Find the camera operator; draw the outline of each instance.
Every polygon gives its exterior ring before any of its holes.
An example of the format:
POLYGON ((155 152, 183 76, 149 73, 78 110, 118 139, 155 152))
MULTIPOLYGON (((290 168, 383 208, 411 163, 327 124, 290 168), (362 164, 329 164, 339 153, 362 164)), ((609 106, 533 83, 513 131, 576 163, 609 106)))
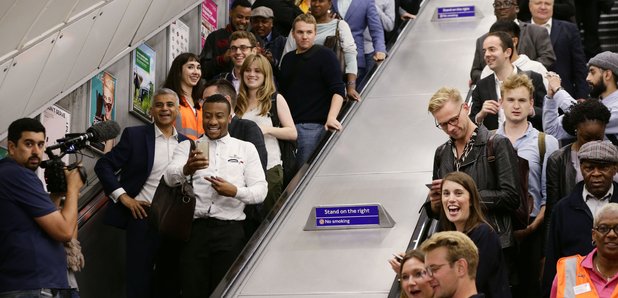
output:
POLYGON ((67 277, 67 258, 63 243, 71 241, 77 226, 77 204, 80 188, 84 185, 77 169, 65 172, 67 184, 67 194, 47 194, 35 171, 41 163, 45 146, 45 128, 39 121, 29 118, 22 118, 11 123, 8 130, 8 156, 0 162, 0 240, 0 298, 15 297, 61 297, 59 291, 69 288, 67 277), (56 200, 60 195, 66 195, 64 206, 60 211, 52 201, 52 197, 56 200))

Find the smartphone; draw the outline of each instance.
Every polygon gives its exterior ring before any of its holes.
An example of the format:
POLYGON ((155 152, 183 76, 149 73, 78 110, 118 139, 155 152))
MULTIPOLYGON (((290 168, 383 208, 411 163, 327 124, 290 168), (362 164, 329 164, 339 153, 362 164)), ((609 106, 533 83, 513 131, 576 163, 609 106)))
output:
POLYGON ((425 184, 427 188, 432 189, 432 185, 434 184, 430 183, 429 184, 425 184))
POLYGON ((400 262, 401 262, 403 258, 401 258, 403 257, 397 254, 392 254, 397 261, 400 262))
POLYGON ((207 158, 209 157, 209 142, 206 140, 197 140, 196 143, 196 149, 200 150, 203 153, 201 154, 207 158))

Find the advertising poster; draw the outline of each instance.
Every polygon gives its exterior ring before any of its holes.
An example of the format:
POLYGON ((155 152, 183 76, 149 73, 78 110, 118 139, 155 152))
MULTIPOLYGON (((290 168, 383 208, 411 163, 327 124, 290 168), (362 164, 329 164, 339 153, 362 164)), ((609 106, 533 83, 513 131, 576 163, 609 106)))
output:
POLYGON ((212 0, 204 0, 202 3, 201 28, 201 43, 202 48, 206 39, 207 35, 216 30, 217 24, 217 4, 212 0))
MULTIPOLYGON (((40 115, 39 120, 46 130, 46 146, 56 145, 58 139, 64 138, 67 133, 70 133, 71 121, 71 114, 63 109, 55 105, 53 105, 48 108, 40 115)), ((39 169, 37 174, 45 186, 44 173, 43 169, 39 169)), ((69 155, 65 155, 62 160, 65 164, 69 164, 69 155)), ((53 153, 57 155, 62 153, 58 150, 54 150, 53 153)), ((43 160, 50 159, 44 152, 43 160)))
POLYGON ((173 61, 179 54, 189 51, 189 40, 190 28, 186 24, 179 20, 175 20, 177 21, 172 22, 169 28, 169 46, 168 51, 169 55, 168 60, 168 69, 170 69, 173 61))
POLYGON ((155 51, 145 44, 142 44, 133 51, 132 58, 132 72, 133 84, 130 107, 130 112, 146 122, 151 122, 151 118, 149 112, 152 97, 155 91, 155 77, 156 55, 155 51))
MULTIPOLYGON (((89 120, 90 126, 103 121, 115 120, 115 98, 116 78, 109 73, 104 71, 92 78, 91 83, 91 96, 89 120)), ((109 141, 98 143, 91 143, 91 146, 95 149, 101 152, 105 152, 111 149, 111 145, 113 145, 113 140, 107 140, 109 141)))

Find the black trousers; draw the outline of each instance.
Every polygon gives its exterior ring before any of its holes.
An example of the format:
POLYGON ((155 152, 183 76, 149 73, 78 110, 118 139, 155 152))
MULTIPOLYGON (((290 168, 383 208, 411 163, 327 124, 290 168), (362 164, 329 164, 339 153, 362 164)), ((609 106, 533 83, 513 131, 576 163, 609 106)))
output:
MULTIPOLYGON (((513 297, 521 297, 534 298, 541 297, 540 275, 541 269, 541 259, 543 255, 542 249, 545 233, 544 224, 521 241, 518 246, 518 252, 516 264, 516 268, 518 275, 519 284, 513 287, 513 297)), ((530 223, 535 219, 531 217, 530 219, 530 223)))
POLYGON ((180 270, 182 298, 201 298, 210 296, 224 276, 239 254, 242 249, 244 236, 243 221, 224 221, 212 218, 205 219, 196 219, 193 223, 190 240, 184 246, 180 255, 180 270))

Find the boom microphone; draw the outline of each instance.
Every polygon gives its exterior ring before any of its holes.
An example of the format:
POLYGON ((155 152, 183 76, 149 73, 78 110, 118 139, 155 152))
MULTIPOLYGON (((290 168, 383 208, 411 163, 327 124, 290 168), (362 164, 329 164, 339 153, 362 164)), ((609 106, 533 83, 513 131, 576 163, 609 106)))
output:
POLYGON ((100 142, 115 138, 120 132, 120 127, 118 123, 110 120, 97 123, 87 129, 85 133, 67 134, 64 138, 57 140, 57 144, 47 147, 48 150, 54 150, 60 148, 63 152, 68 150, 72 147, 76 145, 79 147, 88 141, 93 142, 100 142))

